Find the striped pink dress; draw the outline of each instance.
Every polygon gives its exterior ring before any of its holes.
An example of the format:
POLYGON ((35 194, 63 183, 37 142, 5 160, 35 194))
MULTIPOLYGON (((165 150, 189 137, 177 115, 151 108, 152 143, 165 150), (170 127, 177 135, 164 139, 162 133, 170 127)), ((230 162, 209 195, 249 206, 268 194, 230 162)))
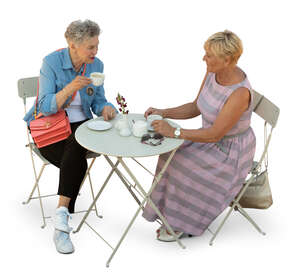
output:
MULTIPOLYGON (((239 191, 251 167, 254 156, 256 143, 255 135, 250 126, 253 102, 253 96, 251 93, 251 102, 248 110, 244 112, 237 124, 229 131, 223 139, 216 143, 199 143, 187 141, 178 149, 163 176, 152 193, 150 197, 165 217, 174 230, 181 231, 194 235, 201 235, 215 218, 227 207, 239 191)), ((202 128, 208 128, 212 125, 226 101, 233 91, 240 87, 247 87, 251 92, 251 87, 247 77, 240 83, 230 86, 221 86, 216 82, 214 73, 209 73, 198 99, 197 105, 202 115, 202 128)), ((155 221, 158 217, 149 204, 147 204, 143 213, 143 217, 150 221, 155 221)), ((157 166, 157 172, 160 171, 168 157, 169 153, 160 155, 157 166)))

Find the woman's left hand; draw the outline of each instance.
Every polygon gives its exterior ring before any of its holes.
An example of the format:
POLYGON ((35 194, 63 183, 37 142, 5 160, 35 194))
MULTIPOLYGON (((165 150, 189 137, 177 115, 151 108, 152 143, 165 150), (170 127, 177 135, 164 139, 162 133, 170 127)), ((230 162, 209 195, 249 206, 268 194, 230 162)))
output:
POLYGON ((152 122, 152 126, 155 132, 159 133, 164 136, 173 138, 174 136, 175 127, 174 129, 172 126, 170 126, 168 122, 164 120, 156 120, 152 122))
POLYGON ((106 106, 103 108, 102 115, 103 116, 105 121, 106 121, 110 120, 114 118, 116 114, 115 109, 110 106, 106 106))

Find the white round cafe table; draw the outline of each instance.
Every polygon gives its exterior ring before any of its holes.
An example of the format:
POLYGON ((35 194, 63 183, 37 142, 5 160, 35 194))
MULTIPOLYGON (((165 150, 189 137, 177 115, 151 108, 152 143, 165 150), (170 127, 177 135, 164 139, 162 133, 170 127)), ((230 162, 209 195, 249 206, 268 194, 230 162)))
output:
MULTIPOLYGON (((78 143, 85 148, 91 151, 101 154, 118 157, 142 157, 159 155, 173 150, 183 144, 184 140, 183 139, 165 138, 160 145, 156 146, 147 145, 140 142, 141 138, 136 137, 132 135, 127 137, 120 136, 119 131, 114 126, 119 116, 109 122, 113 125, 110 129, 101 131, 97 130, 93 130, 88 127, 89 122, 97 120, 103 120, 103 117, 96 118, 88 121, 79 126, 75 134, 75 137, 78 143)), ((128 114, 129 122, 140 120, 146 120, 142 114, 132 114, 128 114)), ((179 125, 173 121, 167 120, 173 127, 179 127, 179 125)))
MULTIPOLYGON (((178 147, 183 144, 184 140, 171 138, 164 138, 161 145, 153 146, 141 143, 141 138, 132 135, 127 137, 120 136, 119 132, 114 126, 120 116, 109 122, 112 123, 112 127, 107 130, 94 130, 89 128, 88 124, 93 121, 102 120, 104 119, 101 117, 87 121, 78 127, 75 133, 75 138, 80 145, 89 150, 103 155, 112 168, 111 172, 106 179, 82 220, 74 233, 79 232, 84 222, 103 240, 113 249, 113 251, 108 260, 106 266, 108 267, 112 259, 135 220, 138 214, 146 203, 149 203, 162 221, 181 247, 185 248, 157 207, 150 198, 151 193, 160 179, 174 155, 178 147), (130 193, 137 202, 139 206, 135 214, 123 234, 118 243, 115 247, 111 246, 101 235, 86 222, 86 219, 110 179, 112 173, 116 173, 127 188, 130 193), (138 157, 143 157, 159 155, 167 152, 171 152, 160 172, 155 175, 154 180, 150 189, 147 193, 137 178, 132 170, 127 166, 125 160, 122 158, 130 158, 134 159, 138 157), (134 186, 130 185, 122 173, 117 167, 120 165, 123 167, 135 184, 134 186), (139 201, 133 191, 133 187, 138 189, 140 195, 142 195, 143 201, 139 201), (109 156, 117 157, 117 161, 114 165, 109 156)), ((145 120, 142 114, 128 114, 129 121, 145 120)), ((179 127, 179 125, 169 120, 168 121, 173 127, 179 127)), ((151 172, 138 162, 137 163, 149 172, 151 172)))

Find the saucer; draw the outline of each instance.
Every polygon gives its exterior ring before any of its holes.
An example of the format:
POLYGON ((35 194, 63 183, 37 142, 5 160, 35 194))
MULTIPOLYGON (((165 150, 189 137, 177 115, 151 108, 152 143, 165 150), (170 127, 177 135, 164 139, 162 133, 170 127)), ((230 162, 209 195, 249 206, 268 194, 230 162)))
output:
POLYGON ((93 130, 97 130, 101 131, 110 129, 112 126, 113 125, 109 122, 98 120, 94 121, 92 121, 87 124, 88 128, 89 128, 93 130))

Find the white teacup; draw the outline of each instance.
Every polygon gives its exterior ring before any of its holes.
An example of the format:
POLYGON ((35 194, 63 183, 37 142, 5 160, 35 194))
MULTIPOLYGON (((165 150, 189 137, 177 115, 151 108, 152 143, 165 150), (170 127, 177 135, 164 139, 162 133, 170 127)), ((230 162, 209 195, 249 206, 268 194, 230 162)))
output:
POLYGON ((106 76, 102 73, 98 72, 94 72, 90 74, 90 77, 94 86, 99 86, 103 84, 105 77, 106 76))
POLYGON ((161 120, 164 118, 160 115, 154 114, 153 115, 149 115, 147 118, 147 129, 151 131, 154 131, 153 127, 151 125, 153 121, 157 120, 161 120))
POLYGON ((140 120, 136 121, 136 122, 132 124, 132 129, 133 135, 137 137, 141 137, 145 134, 147 133, 147 122, 143 120, 140 120))

